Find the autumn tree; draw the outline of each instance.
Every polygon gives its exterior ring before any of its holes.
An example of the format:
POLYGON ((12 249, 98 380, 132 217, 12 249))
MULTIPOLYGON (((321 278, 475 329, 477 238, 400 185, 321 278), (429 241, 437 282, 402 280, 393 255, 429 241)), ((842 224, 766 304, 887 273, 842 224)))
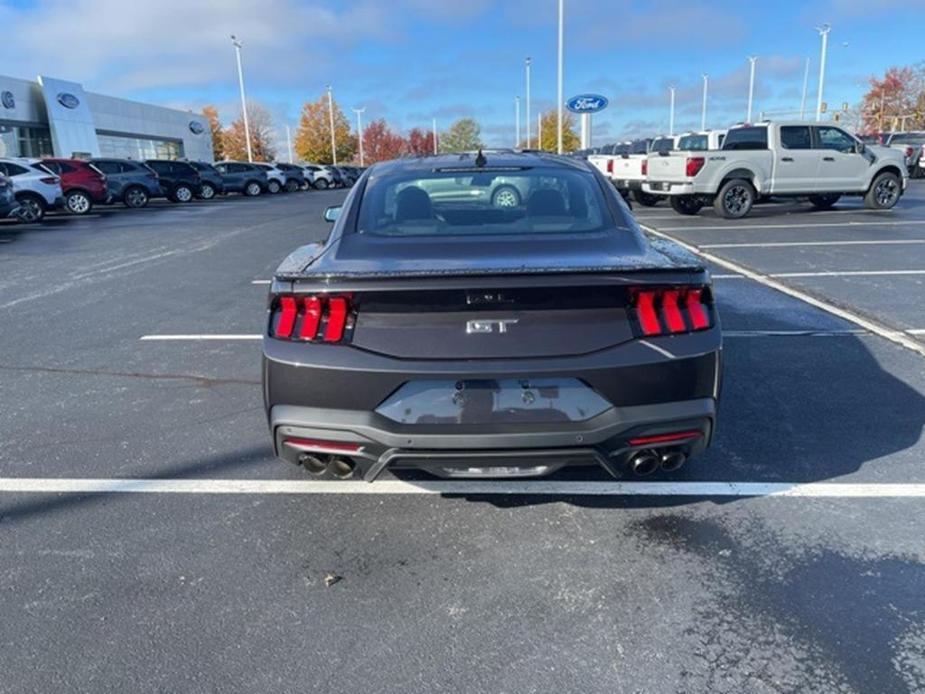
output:
POLYGON ((439 152, 459 152, 475 150, 482 147, 480 125, 472 118, 463 118, 454 122, 447 131, 441 134, 438 142, 439 152))
MULTIPOLYGON (((323 94, 317 101, 307 102, 303 105, 300 123, 296 133, 294 147, 297 157, 304 161, 323 163, 333 163, 331 147, 331 133, 328 94, 323 94)), ((354 156, 357 146, 357 138, 351 134, 349 121, 335 100, 333 104, 336 153, 338 162, 348 161, 354 156)))
MULTIPOLYGON (((276 156, 276 150, 271 116, 267 109, 255 102, 247 102, 248 126, 253 160, 265 162, 274 160, 276 156)), ((224 149, 224 156, 229 159, 246 161, 248 157, 243 119, 238 117, 222 134, 222 141, 224 149)))
POLYGON ((420 128, 413 128, 409 133, 407 140, 407 145, 408 153, 417 156, 431 155, 434 151, 433 132, 420 128))
POLYGON ((224 159, 224 144, 223 139, 224 135, 223 130, 216 107, 208 105, 202 108, 202 115, 206 117, 208 121, 212 139, 213 157, 214 161, 220 161, 224 159))
POLYGON ((407 141, 399 134, 391 130, 383 118, 372 122, 365 127, 363 135, 364 158, 366 165, 401 157, 407 149, 407 141))
MULTIPOLYGON (((542 138, 540 144, 540 149, 551 152, 557 152, 558 147, 557 140, 558 114, 555 109, 542 114, 541 122, 542 138)), ((575 130, 575 117, 570 113, 563 113, 563 152, 570 152, 580 148, 580 139, 575 130)))
POLYGON ((881 80, 873 76, 869 79, 870 89, 864 96, 862 105, 863 123, 863 130, 867 132, 879 132, 896 129, 911 130, 925 129, 925 62, 915 67, 890 67, 881 80))

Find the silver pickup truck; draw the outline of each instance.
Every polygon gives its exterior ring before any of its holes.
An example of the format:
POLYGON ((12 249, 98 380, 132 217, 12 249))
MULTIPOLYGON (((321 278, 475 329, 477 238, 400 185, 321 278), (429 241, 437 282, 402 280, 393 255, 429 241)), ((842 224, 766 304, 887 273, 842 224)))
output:
POLYGON ((834 124, 795 122, 766 122, 729 129, 721 149, 698 152, 673 152, 653 158, 645 190, 649 194, 670 196, 673 209, 682 214, 697 214, 704 205, 713 204, 718 215, 727 218, 742 218, 748 213, 757 199, 772 196, 807 197, 816 208, 830 208, 844 195, 863 196, 867 208, 887 210, 896 204, 906 187, 908 176, 902 152, 884 147, 866 145, 834 124))

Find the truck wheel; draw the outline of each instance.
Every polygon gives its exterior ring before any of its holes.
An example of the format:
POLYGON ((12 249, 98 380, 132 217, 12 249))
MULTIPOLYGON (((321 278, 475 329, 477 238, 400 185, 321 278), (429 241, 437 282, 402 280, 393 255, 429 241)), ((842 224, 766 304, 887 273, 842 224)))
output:
POLYGON ((814 207, 821 210, 831 209, 841 196, 840 194, 826 194, 824 195, 811 195, 808 199, 811 204, 814 207))
POLYGON ((679 196, 670 196, 670 203, 673 210, 677 213, 683 215, 697 215, 703 206, 703 201, 697 197, 692 195, 681 195, 679 196))
POLYGON ((734 179, 725 183, 720 189, 714 201, 714 208, 717 214, 724 218, 731 219, 741 218, 748 214, 754 203, 756 196, 756 191, 749 181, 741 179, 734 179))
POLYGON ((651 207, 656 206, 660 199, 660 196, 647 193, 641 190, 634 190, 633 195, 634 199, 641 205, 645 207, 651 207))
POLYGON ((898 201, 901 194, 901 184, 899 179, 895 174, 888 172, 884 172, 876 176, 864 198, 865 206, 869 209, 875 209, 880 210, 891 209, 898 201))

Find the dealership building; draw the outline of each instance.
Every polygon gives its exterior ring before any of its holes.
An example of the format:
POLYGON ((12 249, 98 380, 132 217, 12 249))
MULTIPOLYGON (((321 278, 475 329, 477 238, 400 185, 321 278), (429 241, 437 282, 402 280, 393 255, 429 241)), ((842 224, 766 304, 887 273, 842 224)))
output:
POLYGON ((207 119, 200 114, 137 102, 84 91, 80 84, 40 75, 36 81, 23 80, 0 75, 0 157, 40 157, 51 156, 67 158, 112 157, 136 159, 179 159, 213 161, 211 134, 207 119))

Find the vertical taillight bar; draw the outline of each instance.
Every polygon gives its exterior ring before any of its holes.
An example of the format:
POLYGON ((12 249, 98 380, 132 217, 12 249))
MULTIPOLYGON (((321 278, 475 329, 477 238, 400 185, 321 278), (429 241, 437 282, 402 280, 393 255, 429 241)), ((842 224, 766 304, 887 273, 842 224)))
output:
POLYGON ((297 312, 297 307, 295 298, 290 296, 284 296, 280 298, 280 311, 279 318, 275 332, 277 337, 288 338, 292 335, 295 323, 297 312))
POLYGON ((327 342, 339 342, 343 337, 346 323, 348 303, 346 299, 342 297, 331 297, 328 302, 329 311, 328 320, 324 333, 324 340, 327 342))

